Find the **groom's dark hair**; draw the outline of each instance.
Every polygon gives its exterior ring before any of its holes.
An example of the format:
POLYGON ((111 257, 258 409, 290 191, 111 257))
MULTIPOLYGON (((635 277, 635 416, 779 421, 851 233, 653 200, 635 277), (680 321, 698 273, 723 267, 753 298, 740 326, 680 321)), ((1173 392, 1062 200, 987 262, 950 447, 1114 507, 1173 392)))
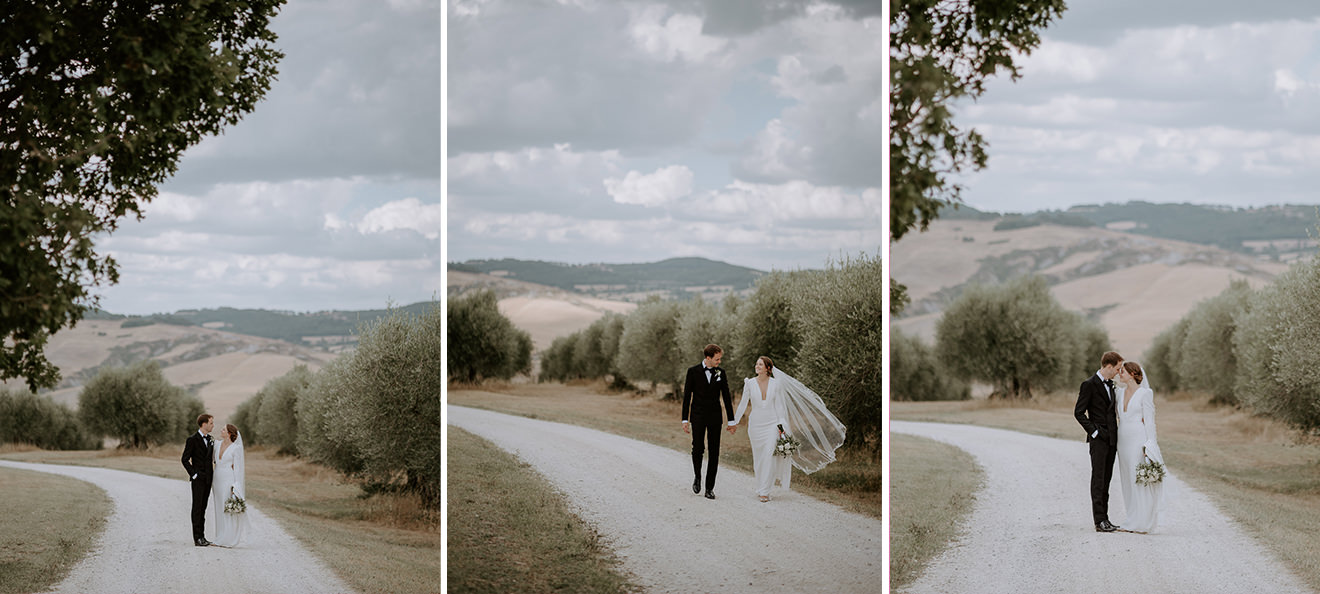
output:
POLYGON ((212 415, 206 414, 201 414, 197 419, 197 424, 199 428, 207 422, 213 418, 212 415))
POLYGON ((708 344, 704 350, 704 356, 708 358, 712 357, 716 354, 721 352, 724 350, 716 344, 708 344))
POLYGON ((1115 366, 1122 362, 1123 358, 1117 352, 1109 351, 1102 355, 1101 363, 1102 367, 1115 366))

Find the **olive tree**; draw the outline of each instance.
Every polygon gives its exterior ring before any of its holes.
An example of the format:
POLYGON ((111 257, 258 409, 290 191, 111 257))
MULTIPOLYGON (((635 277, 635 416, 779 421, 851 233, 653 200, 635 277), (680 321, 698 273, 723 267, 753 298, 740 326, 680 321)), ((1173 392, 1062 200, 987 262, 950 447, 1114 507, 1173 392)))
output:
POLYGON ((825 270, 807 275, 794 293, 794 323, 801 342, 792 367, 780 366, 822 396, 829 408, 847 427, 848 447, 869 450, 875 457, 880 455, 884 430, 882 419, 884 370, 882 325, 887 313, 883 306, 883 293, 887 287, 879 257, 860 256, 830 263, 825 270))
POLYGON ((152 444, 185 439, 189 433, 196 430, 195 418, 202 410, 202 403, 194 397, 189 396, 184 388, 169 383, 163 375, 159 363, 154 360, 145 360, 126 367, 103 369, 86 384, 79 395, 79 417, 88 431, 97 436, 109 436, 119 439, 121 448, 145 448, 152 444))
POLYGON ((1251 306, 1236 317, 1234 338, 1239 372, 1236 387, 1241 403, 1256 411, 1280 419, 1300 428, 1310 430, 1320 429, 1320 259, 1314 259, 1294 265, 1270 285, 1261 289, 1251 301, 1251 306))
POLYGON ((1197 304, 1193 311, 1185 316, 1188 320, 1184 342, 1183 354, 1179 359, 1178 376, 1186 388, 1210 391, 1215 402, 1226 404, 1238 404, 1234 385, 1238 370, 1237 356, 1234 350, 1234 340, 1237 329, 1236 320, 1249 308, 1254 292, 1245 280, 1234 280, 1221 294, 1197 304))
MULTIPOLYGON (((283 375, 269 380, 253 399, 259 403, 254 423, 263 443, 276 446, 279 452, 285 454, 293 454, 297 452, 298 427, 296 409, 297 400, 311 382, 312 374, 305 365, 299 364, 283 375)), ((244 427, 239 426, 241 431, 247 432, 244 427)))
POLYGON ((650 381, 653 389, 659 382, 670 383, 673 389, 665 398, 676 398, 679 392, 686 361, 691 360, 695 363, 700 357, 700 352, 695 354, 682 352, 678 343, 679 322, 682 310, 678 303, 651 298, 636 309, 625 321, 616 358, 616 366, 625 377, 635 381, 650 381))
POLYGON ((795 368, 795 358, 801 341, 794 318, 794 295, 800 285, 795 279, 801 278, 804 273, 774 272, 758 279, 753 293, 738 309, 738 321, 734 342, 736 346, 732 363, 739 369, 753 369, 757 358, 761 356, 768 356, 778 365, 788 368, 795 368))
POLYGON ((0 380, 23 376, 31 389, 54 386, 59 381, 59 370, 46 359, 44 349, 48 336, 79 321, 87 308, 99 302, 90 289, 119 281, 116 260, 94 248, 94 240, 113 230, 128 216, 141 217, 142 207, 157 195, 159 185, 175 172, 183 151, 249 114, 273 84, 281 53, 273 49, 276 37, 268 25, 284 0, 208 0, 170 4, 143 2, 89 2, 81 0, 7 0, 0 9, 0 103, 6 115, 0 119, 0 339, 0 380))
POLYGON ((989 382, 1000 396, 1030 399, 1033 388, 1050 389, 1064 386, 1074 368, 1084 360, 1098 361, 1108 340, 1092 329, 1081 315, 1064 309, 1051 295, 1044 277, 1027 275, 1000 286, 975 285, 970 287, 947 308, 936 326, 936 350, 941 361, 957 378, 989 382), (1101 352, 1086 353, 1097 347, 1101 352))
POLYGON ((458 381, 479 382, 484 379, 508 379, 531 370, 532 341, 528 333, 515 327, 510 320, 499 311, 497 297, 493 291, 486 290, 463 297, 448 300, 448 366, 450 377, 458 381))

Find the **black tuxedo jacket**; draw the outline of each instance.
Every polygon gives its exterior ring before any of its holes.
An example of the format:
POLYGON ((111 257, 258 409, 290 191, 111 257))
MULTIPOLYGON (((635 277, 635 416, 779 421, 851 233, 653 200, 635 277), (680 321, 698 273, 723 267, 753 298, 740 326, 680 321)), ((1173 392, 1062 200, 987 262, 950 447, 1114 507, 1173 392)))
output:
POLYGON ((205 440, 198 432, 194 432, 187 440, 181 461, 190 479, 196 474, 198 480, 209 480, 213 472, 213 460, 210 449, 205 440))
POLYGON ((1082 383, 1079 390, 1079 395, 1075 408, 1075 417, 1086 431, 1088 444, 1092 439, 1104 441, 1112 447, 1117 447, 1117 408, 1109 396, 1103 380, 1097 375, 1093 375, 1082 383), (1099 434, 1093 438, 1092 434, 1098 430, 1099 434))
POLYGON ((733 417, 733 410, 727 376, 720 367, 716 367, 712 376, 719 375, 712 381, 708 381, 702 364, 698 364, 688 369, 684 385, 682 408, 682 420, 693 422, 699 421, 705 423, 724 422, 724 415, 720 407, 721 397, 730 421, 733 417))

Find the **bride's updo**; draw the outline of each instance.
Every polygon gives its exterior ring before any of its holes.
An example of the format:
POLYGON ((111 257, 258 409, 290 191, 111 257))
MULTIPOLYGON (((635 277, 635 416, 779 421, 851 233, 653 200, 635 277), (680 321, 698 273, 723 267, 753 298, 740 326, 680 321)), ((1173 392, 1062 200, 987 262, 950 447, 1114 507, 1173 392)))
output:
POLYGON ((232 424, 226 424, 225 430, 229 435, 231 441, 236 441, 238 436, 238 430, 236 426, 232 424))
POLYGON ((764 365, 766 369, 768 377, 773 377, 774 375, 773 371, 774 367, 773 363, 769 357, 765 356, 761 356, 759 359, 764 365))
POLYGON ((1144 375, 1140 366, 1140 365, 1135 362, 1130 361, 1122 363, 1124 368, 1135 380, 1140 385, 1144 380, 1144 375))

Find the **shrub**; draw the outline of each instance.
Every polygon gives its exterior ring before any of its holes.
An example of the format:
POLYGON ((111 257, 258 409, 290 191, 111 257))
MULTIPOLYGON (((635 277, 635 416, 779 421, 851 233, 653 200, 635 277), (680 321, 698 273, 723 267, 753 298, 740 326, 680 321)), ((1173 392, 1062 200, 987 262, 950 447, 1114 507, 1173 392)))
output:
POLYGON ((796 369, 796 356, 800 341, 794 319, 794 295, 798 285, 795 279, 802 277, 803 273, 774 272, 758 280, 754 292, 738 310, 738 319, 734 341, 736 355, 730 363, 739 369, 753 369, 759 356, 768 356, 778 365, 788 369, 796 369))
POLYGON ((238 405, 230 420, 231 423, 238 427, 244 439, 245 445, 259 444, 263 442, 263 437, 259 430, 257 421, 263 392, 259 391, 258 393, 238 405))
POLYGON ((1199 303, 1194 310, 1185 316, 1188 322, 1183 343, 1183 354, 1178 360, 1177 376, 1184 387, 1208 391, 1213 394, 1214 401, 1226 404, 1238 404, 1234 382, 1238 374, 1238 362, 1234 347, 1237 325, 1235 320, 1246 312, 1254 293, 1245 280, 1235 280, 1219 295, 1199 303))
POLYGON ((108 435, 120 439, 120 447, 144 448, 151 444, 184 439, 196 428, 194 411, 200 415, 201 403, 194 397, 190 397, 183 388, 169 383, 164 377, 157 361, 147 360, 126 367, 103 369, 86 384, 79 396, 79 416, 89 433, 98 436, 108 435))
POLYGON ((941 365, 932 348, 915 336, 911 336, 891 327, 890 334, 890 396, 892 400, 900 401, 965 400, 970 398, 970 388, 967 383, 952 377, 941 365))
POLYGON ((0 443, 25 443, 44 449, 73 450, 101 449, 102 442, 90 435, 78 421, 77 416, 68 406, 55 402, 48 396, 39 396, 26 390, 12 390, 8 388, 0 388, 0 443))

